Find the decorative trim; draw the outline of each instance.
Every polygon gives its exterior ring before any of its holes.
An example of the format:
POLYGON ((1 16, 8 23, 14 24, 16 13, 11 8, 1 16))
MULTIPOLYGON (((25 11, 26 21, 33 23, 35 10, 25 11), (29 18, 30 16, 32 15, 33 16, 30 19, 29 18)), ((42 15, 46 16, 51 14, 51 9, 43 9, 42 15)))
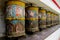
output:
POLYGON ((60 7, 56 1, 54 0, 52 0, 59 9, 60 9, 60 7))

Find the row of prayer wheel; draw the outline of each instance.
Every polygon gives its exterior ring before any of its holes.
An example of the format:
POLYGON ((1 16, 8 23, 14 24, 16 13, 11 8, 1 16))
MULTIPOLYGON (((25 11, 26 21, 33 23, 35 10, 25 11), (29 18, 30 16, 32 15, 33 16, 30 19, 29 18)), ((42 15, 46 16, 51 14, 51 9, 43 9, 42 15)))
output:
POLYGON ((27 6, 26 8, 26 4, 24 2, 18 1, 8 1, 6 4, 6 13, 5 17, 6 23, 6 33, 8 37, 16 37, 26 35, 26 31, 29 32, 38 32, 40 28, 41 29, 42 29, 53 26, 58 24, 59 15, 51 12, 49 11, 44 10, 46 9, 36 7, 34 6, 27 6))

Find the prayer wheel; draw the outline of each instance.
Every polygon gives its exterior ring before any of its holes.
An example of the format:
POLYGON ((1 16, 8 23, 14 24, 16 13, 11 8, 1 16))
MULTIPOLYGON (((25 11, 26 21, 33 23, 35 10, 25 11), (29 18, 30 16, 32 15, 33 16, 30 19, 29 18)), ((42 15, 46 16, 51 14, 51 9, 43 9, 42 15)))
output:
POLYGON ((48 11, 47 14, 47 27, 50 27, 51 25, 51 12, 48 11))
POLYGON ((42 9, 39 10, 40 20, 40 26, 39 27, 43 29, 47 27, 46 24, 46 10, 42 9))
POLYGON ((18 1, 8 1, 7 4, 6 11, 6 15, 7 27, 7 36, 10 37, 16 37, 25 35, 25 3, 18 1))
POLYGON ((26 7, 26 31, 29 32, 35 32, 39 31, 38 26, 38 7, 30 6, 28 7, 26 7))

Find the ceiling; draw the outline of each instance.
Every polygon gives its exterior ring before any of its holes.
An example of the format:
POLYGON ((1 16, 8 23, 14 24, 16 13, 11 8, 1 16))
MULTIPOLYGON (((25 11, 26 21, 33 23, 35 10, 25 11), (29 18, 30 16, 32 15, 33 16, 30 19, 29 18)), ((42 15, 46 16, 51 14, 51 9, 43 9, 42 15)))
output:
POLYGON ((54 12, 55 13, 60 14, 60 12, 59 12, 56 10, 55 10, 49 6, 39 0, 20 0, 26 3, 33 3, 34 7, 35 6, 41 7, 47 10, 48 11, 54 12))

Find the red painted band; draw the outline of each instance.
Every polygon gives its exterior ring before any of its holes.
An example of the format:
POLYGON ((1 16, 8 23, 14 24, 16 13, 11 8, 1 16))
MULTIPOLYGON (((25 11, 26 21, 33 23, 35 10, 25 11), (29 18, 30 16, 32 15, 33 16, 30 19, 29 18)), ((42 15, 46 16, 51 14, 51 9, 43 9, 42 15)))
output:
POLYGON ((56 1, 55 0, 52 0, 56 5, 60 10, 60 7, 56 1))

